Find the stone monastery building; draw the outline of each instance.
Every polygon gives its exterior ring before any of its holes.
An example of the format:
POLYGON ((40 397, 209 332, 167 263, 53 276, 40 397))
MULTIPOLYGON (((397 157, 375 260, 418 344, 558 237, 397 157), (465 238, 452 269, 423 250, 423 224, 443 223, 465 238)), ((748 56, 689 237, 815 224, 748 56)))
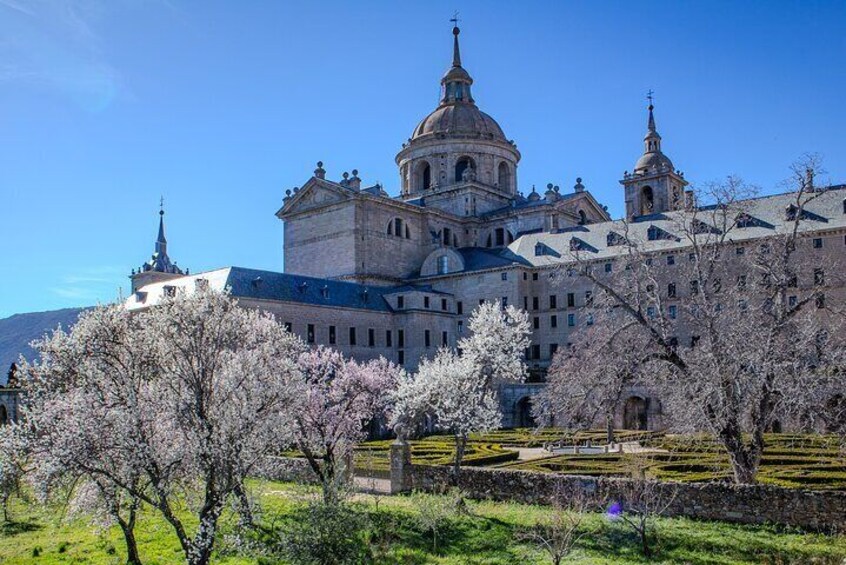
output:
MULTIPOLYGON (((471 93, 473 79, 461 64, 458 27, 454 28, 453 62, 442 78, 439 105, 419 122, 395 158, 400 173, 400 195, 391 198, 381 185, 364 186, 355 169, 338 181, 327 179, 321 162, 301 188, 287 191, 277 215, 284 223, 284 274, 232 266, 190 275, 169 260, 162 213, 154 256, 131 276, 133 292, 126 305, 135 310, 153 305, 162 297, 206 285, 230 292, 242 305, 270 311, 309 344, 325 344, 360 359, 383 356, 414 371, 421 357, 434 355, 440 345, 456 345, 474 308, 484 301, 499 300, 528 310, 533 324, 532 344, 526 353, 531 375, 527 384, 506 386, 501 393, 505 426, 530 425, 530 396, 542 386, 543 374, 557 348, 569 342, 568 335, 586 323, 585 304, 590 302, 592 288, 578 277, 553 280, 553 274, 572 258, 572 249, 588 250, 607 270, 623 250, 616 242, 624 220, 614 221, 578 179, 574 188, 563 191, 549 184, 543 194, 533 190, 525 197, 518 189, 519 151, 493 118, 479 109, 471 93)), ((692 199, 684 177, 665 154, 650 103, 643 153, 620 181, 624 189, 629 236, 638 236, 670 265, 687 253, 680 238, 652 236, 672 232, 673 216, 684 214, 692 199)), ((833 187, 810 204, 802 227, 818 246, 841 256, 846 249, 846 187, 833 187)), ((738 232, 739 241, 763 238, 788 225, 785 211, 790 205, 790 194, 750 200, 750 212, 757 222, 738 232)), ((633 390, 617 425, 645 429, 660 426, 660 401, 633 390)), ((684 285, 679 281, 678 300, 684 300, 684 285)))

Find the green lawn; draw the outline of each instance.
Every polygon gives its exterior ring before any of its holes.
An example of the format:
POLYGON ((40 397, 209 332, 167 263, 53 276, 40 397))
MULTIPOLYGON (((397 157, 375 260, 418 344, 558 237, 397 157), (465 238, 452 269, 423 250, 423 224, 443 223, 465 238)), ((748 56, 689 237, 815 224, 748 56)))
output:
MULTIPOLYGON (((744 526, 679 519, 659 520, 658 556, 651 562, 640 556, 634 537, 600 513, 586 516, 583 526, 597 532, 582 540, 570 563, 750 563, 843 563, 846 558, 846 539, 759 526, 744 526)), ((354 503, 370 524, 367 536, 377 564, 539 564, 548 562, 534 547, 515 541, 515 532, 541 519, 549 512, 548 508, 509 503, 469 502, 470 516, 451 517, 439 552, 432 553, 430 536, 421 532, 415 521, 417 512, 410 497, 381 497, 377 499, 368 495, 357 495, 354 503)), ((44 509, 15 500, 12 512, 17 521, 0 528, 0 564, 52 564, 85 563, 100 565, 123 563, 122 539, 117 528, 102 530, 81 519, 65 520, 58 508, 44 509)), ((152 512, 146 510, 140 518, 138 538, 142 558, 146 564, 181 563, 181 553, 168 526, 152 512)), ((254 494, 261 503, 266 523, 284 523, 286 515, 315 495, 313 490, 285 483, 257 482, 253 485, 254 494)), ((230 554, 225 549, 216 556, 215 563, 229 565, 255 563, 255 558, 230 554)), ((231 516, 224 524, 224 532, 231 531, 231 516)))

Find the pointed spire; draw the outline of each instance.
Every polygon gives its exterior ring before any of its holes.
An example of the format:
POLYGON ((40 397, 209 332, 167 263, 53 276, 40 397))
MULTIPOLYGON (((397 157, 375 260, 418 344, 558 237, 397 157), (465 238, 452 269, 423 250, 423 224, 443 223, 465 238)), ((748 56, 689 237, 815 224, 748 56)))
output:
POLYGON ((461 67, 460 51, 459 46, 459 41, 458 37, 460 33, 460 29, 455 25, 452 32, 454 36, 454 42, 453 67, 461 67))
POLYGON ((156 240, 155 249, 156 253, 163 255, 167 255, 167 241, 165 237, 164 225, 163 216, 164 218, 163 200, 163 196, 160 199, 160 212, 159 210, 160 220, 157 241, 156 240))
POLYGON ((653 110, 654 110, 653 97, 654 91, 650 90, 648 92, 647 98, 649 102, 648 109, 648 131, 651 132, 657 133, 654 117, 653 110))
POLYGON ((457 11, 451 21, 454 25, 452 33, 454 37, 453 56, 452 66, 441 79, 442 90, 441 97, 441 104, 464 103, 474 104, 470 92, 470 87, 473 81, 468 72, 462 67, 460 54, 459 41, 458 37, 460 33, 458 26, 458 14, 457 11))

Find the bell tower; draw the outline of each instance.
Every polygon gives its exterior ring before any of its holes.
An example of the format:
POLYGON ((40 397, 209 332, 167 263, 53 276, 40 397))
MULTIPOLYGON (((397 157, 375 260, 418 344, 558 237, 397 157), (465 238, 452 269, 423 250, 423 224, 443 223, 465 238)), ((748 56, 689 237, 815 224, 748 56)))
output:
POLYGON ((626 171, 620 183, 625 187, 626 217, 630 219, 635 217, 685 208, 687 196, 685 189, 688 183, 684 178, 683 174, 675 169, 670 159, 662 152, 661 143, 662 139, 656 128, 652 90, 648 95, 648 117, 647 132, 644 138, 644 152, 637 162, 632 173, 626 171))

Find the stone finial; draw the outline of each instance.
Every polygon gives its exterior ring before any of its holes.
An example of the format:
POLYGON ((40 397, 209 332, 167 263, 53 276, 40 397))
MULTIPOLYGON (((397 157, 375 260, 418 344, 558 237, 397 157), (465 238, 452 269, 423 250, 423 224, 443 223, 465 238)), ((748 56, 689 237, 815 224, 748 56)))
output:
POLYGON ((553 202, 557 200, 559 196, 555 191, 553 183, 547 183, 547 189, 544 195, 546 202, 553 202))
POLYGON ((354 190, 359 191, 361 186, 361 180, 358 175, 358 170, 353 168, 352 173, 352 177, 348 181, 348 186, 354 190))
POLYGON ((326 171, 323 167, 323 163, 322 161, 318 161, 317 163, 317 167, 314 171, 314 177, 322 179, 325 179, 325 175, 326 171))
POLYGON ((576 184, 574 185, 574 189, 576 193, 580 193, 584 191, 585 189, 584 185, 582 183, 582 179, 583 178, 579 177, 576 180, 576 184))

